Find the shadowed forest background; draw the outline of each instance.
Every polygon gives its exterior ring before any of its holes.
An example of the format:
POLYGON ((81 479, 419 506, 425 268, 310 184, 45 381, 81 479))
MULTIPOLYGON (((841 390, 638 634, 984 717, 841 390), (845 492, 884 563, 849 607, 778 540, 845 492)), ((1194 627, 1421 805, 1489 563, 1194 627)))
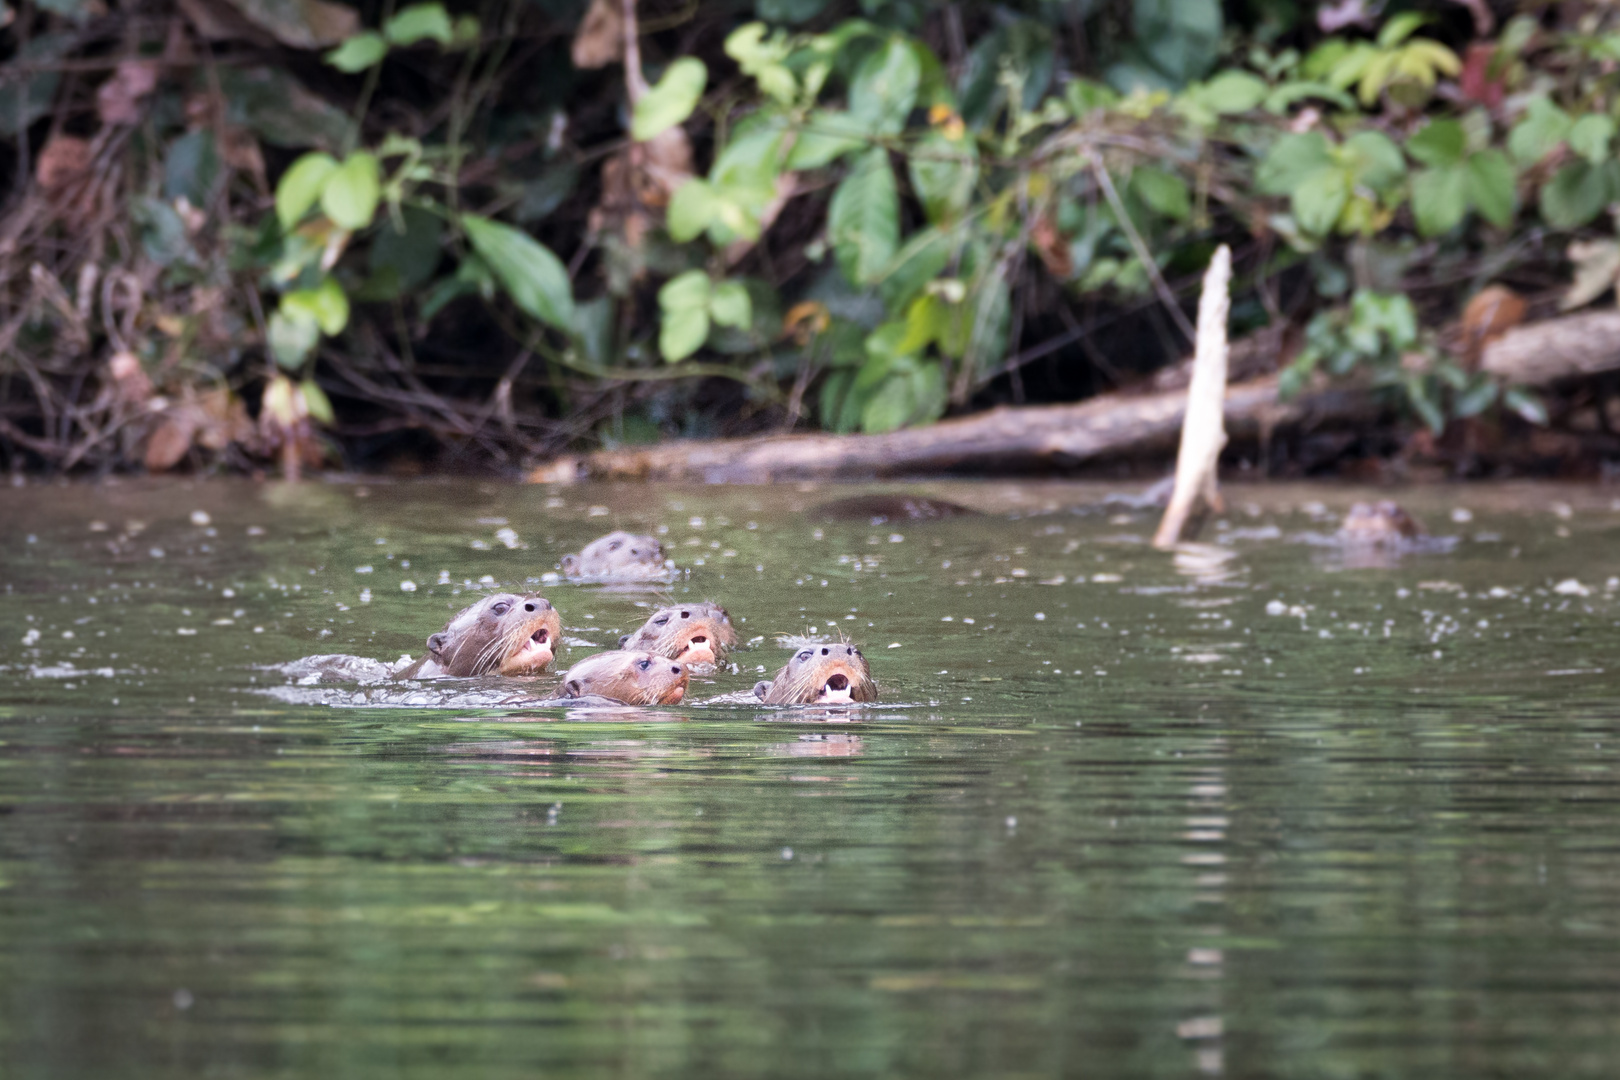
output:
POLYGON ((1575 378, 1528 379, 1481 356, 1513 329, 1610 307, 1620 259, 1611 207, 1619 198, 1620 14, 1602 4, 1102 0, 1068 3, 549 0, 347 5, 321 0, 53 0, 7 8, 0 81, 0 455, 11 470, 526 469, 559 453, 656 441, 798 430, 881 433, 1003 404, 1070 402, 1121 389, 1175 389, 1201 272, 1219 243, 1234 250, 1234 379, 1275 377, 1282 400, 1334 382, 1376 402, 1375 422, 1296 424, 1236 453, 1271 474, 1594 476, 1620 455, 1609 398, 1612 325, 1582 324, 1601 355, 1575 378))

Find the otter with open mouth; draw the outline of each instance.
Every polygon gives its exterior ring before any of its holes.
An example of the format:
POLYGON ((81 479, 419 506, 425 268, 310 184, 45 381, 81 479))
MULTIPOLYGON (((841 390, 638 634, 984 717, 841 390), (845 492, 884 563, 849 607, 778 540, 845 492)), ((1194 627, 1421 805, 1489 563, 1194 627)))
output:
POLYGON ((876 701, 877 693, 866 659, 856 647, 847 643, 825 643, 802 648, 769 682, 759 681, 754 688, 754 694, 766 704, 847 704, 876 701))
POLYGON ((737 645, 738 637, 726 610, 713 602, 705 602, 659 608, 635 633, 620 637, 619 648, 646 651, 683 662, 689 667, 706 665, 712 667, 723 663, 729 650, 737 645))
POLYGON ((540 704, 571 704, 580 699, 635 705, 673 705, 681 702, 688 688, 689 676, 685 665, 646 651, 616 650, 593 655, 581 661, 564 673, 559 697, 540 704))
POLYGON ((502 593, 489 596, 457 613, 442 630, 427 638, 428 654, 395 674, 395 679, 421 679, 441 677, 470 677, 492 674, 509 675, 533 675, 545 670, 552 663, 561 629, 560 616, 546 599, 539 596, 502 593))
POLYGON ((574 580, 601 581, 644 581, 665 578, 672 568, 659 541, 650 536, 630 534, 621 530, 612 532, 589 543, 577 554, 566 554, 560 562, 565 577, 574 580))

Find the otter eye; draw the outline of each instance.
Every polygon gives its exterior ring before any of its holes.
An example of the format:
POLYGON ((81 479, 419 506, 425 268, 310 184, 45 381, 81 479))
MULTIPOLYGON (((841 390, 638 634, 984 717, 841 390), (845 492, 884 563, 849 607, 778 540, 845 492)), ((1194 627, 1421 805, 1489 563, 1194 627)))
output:
POLYGON ((503 601, 492 606, 491 610, 497 616, 504 616, 510 609, 511 605, 507 602, 503 601))
POLYGON ((658 626, 663 626, 668 623, 670 616, 667 614, 662 614, 653 618, 652 623, 658 626))
POLYGON ((807 649, 798 654, 797 659, 800 661, 807 661, 813 657, 813 650, 807 649))
POLYGON ((618 541, 616 540, 609 544, 609 551, 617 551, 622 545, 622 541, 618 541))
POLYGON ((647 659, 642 659, 637 665, 639 669, 644 671, 649 669, 651 665, 651 661, 647 659))

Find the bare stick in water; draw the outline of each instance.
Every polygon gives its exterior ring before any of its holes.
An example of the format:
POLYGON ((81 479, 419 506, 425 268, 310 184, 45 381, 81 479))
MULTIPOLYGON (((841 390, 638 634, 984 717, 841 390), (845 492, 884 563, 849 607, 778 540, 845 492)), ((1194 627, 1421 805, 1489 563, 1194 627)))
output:
POLYGON ((1225 244, 1215 252, 1203 282, 1196 337, 1196 347, 1172 495, 1153 542, 1161 551, 1194 538, 1208 513, 1224 509, 1216 480, 1219 455, 1226 443, 1224 408, 1228 362, 1227 321, 1230 305, 1231 255, 1225 244))

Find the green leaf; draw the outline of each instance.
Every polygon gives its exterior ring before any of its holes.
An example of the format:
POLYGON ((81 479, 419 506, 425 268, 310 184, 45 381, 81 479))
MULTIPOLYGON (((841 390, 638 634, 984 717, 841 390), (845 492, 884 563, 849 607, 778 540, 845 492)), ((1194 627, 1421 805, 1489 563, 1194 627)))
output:
POLYGON ((1516 209, 1515 173, 1506 155, 1499 150, 1489 149, 1471 156, 1466 166, 1468 178, 1467 188, 1469 200, 1490 223, 1500 228, 1506 228, 1512 224, 1516 209))
POLYGON ((1190 87, 1185 95, 1216 115, 1228 115, 1246 112, 1259 106, 1269 92, 1265 82, 1252 74, 1238 70, 1228 70, 1219 73, 1207 82, 1190 87))
POLYGON ((879 280, 893 259, 899 242, 899 204, 895 181, 885 149, 874 147, 861 156, 833 195, 828 213, 828 235, 845 277, 853 284, 872 284, 879 280))
POLYGON ((1322 237, 1332 231, 1350 196, 1350 185, 1344 171, 1336 169, 1323 169, 1309 176, 1295 188, 1290 202, 1298 225, 1308 233, 1322 237))
POLYGON ((1380 30, 1377 39, 1378 46, 1390 50, 1407 39, 1428 21, 1428 16, 1417 12, 1404 12, 1389 19, 1380 30))
POLYGON ((221 177, 221 163, 212 129, 204 128, 188 132, 175 139, 170 145, 164 163, 163 196, 170 201, 183 196, 195 207, 207 207, 221 177))
MULTIPOLYGON (((34 68, 32 76, 21 76, 15 71, 7 73, 13 76, 0 83, 0 136, 14 137, 51 111, 62 73, 56 62, 70 51, 82 47, 81 34, 73 32, 35 34, 6 61, 6 67, 34 68)), ((10 37, 12 43, 18 40, 17 29, 13 26, 10 37)))
POLYGON ((712 284, 707 274, 701 270, 689 270, 671 279, 661 287, 658 296, 661 311, 660 350, 666 361, 673 363, 689 357, 701 347, 709 332, 712 284))
POLYGON ((1395 143, 1382 133, 1365 129, 1348 138, 1339 153, 1349 166, 1355 183, 1366 186, 1381 194, 1388 191, 1403 180, 1406 172, 1404 159, 1395 143))
POLYGON ((1609 117, 1600 113, 1590 113, 1575 121, 1565 138, 1572 150, 1594 164, 1598 163, 1608 156, 1610 143, 1615 131, 1615 124, 1609 117))
POLYGON ((1466 153, 1467 143, 1466 133, 1461 123, 1454 120, 1436 120, 1429 123, 1408 139, 1406 146, 1407 152, 1415 159, 1423 164, 1438 168, 1461 163, 1466 153))
POLYGON ((268 320, 267 339, 276 362, 284 368, 294 370, 300 367, 306 358, 319 342, 320 330, 314 319, 306 314, 290 316, 282 311, 276 311, 268 320))
POLYGON ((1502 396, 1503 404, 1529 423, 1539 426, 1546 426, 1549 421, 1549 415, 1545 405, 1534 393, 1523 387, 1513 386, 1504 389, 1502 396))
POLYGON ((1155 212, 1178 221, 1184 221, 1191 214, 1191 199, 1186 183, 1178 176, 1154 167, 1137 167, 1131 175, 1130 190, 1144 203, 1155 212))
POLYGON ((921 76, 921 67, 916 54, 904 38, 895 35, 864 59, 851 80, 848 98, 850 115, 866 130, 885 135, 897 134, 903 127, 915 103, 921 76))
POLYGON ((1577 228, 1593 220, 1611 199, 1610 185, 1603 169, 1584 160, 1567 162, 1541 190, 1539 202, 1542 217, 1551 226, 1558 229, 1577 228))
POLYGON ((688 119, 699 101, 706 84, 707 70, 702 61, 692 57, 682 57, 671 64, 658 83, 651 88, 634 107, 631 129, 632 138, 639 142, 645 142, 688 119))
POLYGON ((845 417, 845 406, 853 374, 846 370, 837 370, 830 373, 821 388, 818 417, 824 429, 843 433, 853 430, 859 419, 858 413, 845 417))
POLYGON ((969 138, 951 139, 937 129, 925 135, 914 144, 906 159, 912 186, 929 220, 935 223, 958 218, 970 204, 979 173, 976 147, 969 138))
POLYGON ((308 90, 287 71, 268 67, 242 68, 222 64, 218 69, 219 86, 225 100, 227 123, 245 127, 271 146, 298 149, 313 147, 333 149, 341 147, 352 130, 348 115, 308 90))
POLYGON ((1468 172, 1465 166, 1450 165, 1443 167, 1424 170, 1414 177, 1412 185, 1412 208, 1419 232, 1426 236, 1433 236, 1450 230, 1462 221, 1468 208, 1468 172))
POLYGON ((717 219, 718 201, 712 186, 706 180, 695 178, 685 182, 674 192, 666 211, 666 226, 671 238, 680 243, 686 243, 700 235, 717 219))
POLYGON ((326 276, 316 288, 288 292, 282 296, 279 307, 282 314, 295 320, 312 322, 328 336, 339 334, 346 325, 350 314, 349 301, 342 288, 334 278, 326 276))
POLYGON ((388 43, 381 34, 374 31, 364 31, 344 41, 341 45, 325 54, 324 59, 327 64, 343 72, 352 74, 369 69, 384 58, 388 50, 388 43))
POLYGON ((521 231, 477 215, 462 214, 461 223, 472 246, 519 308, 529 315, 566 333, 572 333, 575 323, 574 299, 566 268, 549 249, 521 231))
POLYGON ((305 410, 310 418, 322 424, 331 425, 335 420, 335 414, 329 399, 320 386, 311 377, 300 382, 299 389, 304 399, 305 410))
POLYGON ((1457 418, 1467 418, 1479 415, 1496 403, 1499 392, 1498 384, 1488 378, 1482 378, 1457 396, 1452 411, 1457 418))
POLYGON ((716 324, 741 329, 748 327, 752 319, 752 306, 747 288, 740 281, 725 281, 714 287, 709 303, 710 316, 716 324))
POLYGON ((327 182, 338 166, 336 159, 324 152, 309 152, 300 157, 284 172, 277 185, 275 198, 277 217, 283 231, 290 231, 319 200, 327 182))
POLYGON ((379 162, 370 152, 355 151, 329 175, 321 190, 320 203, 323 211, 330 220, 341 228, 352 231, 367 227, 372 221, 380 196, 379 162))
POLYGON ((384 26, 383 33, 389 42, 398 46, 407 46, 426 39, 432 39, 448 47, 455 37, 451 21, 442 3, 430 2, 410 5, 397 13, 384 26))
POLYGON ((952 234, 931 225, 914 233, 898 251, 879 282, 879 294, 886 308, 892 311, 901 309, 928 286, 946 267, 956 243, 952 234))
POLYGON ((1256 183, 1262 193, 1273 195, 1290 195, 1308 178, 1323 170, 1336 167, 1331 146, 1319 131, 1285 136, 1275 142, 1256 170, 1256 183))
POLYGON ((386 217, 372 240, 368 256, 368 266, 373 275, 387 269, 394 271, 400 291, 412 292, 431 279, 440 262, 443 222, 437 215, 415 207, 405 207, 401 214, 404 229, 400 230, 392 219, 386 217))
POLYGON ((1530 102, 1523 117, 1510 133, 1507 146, 1515 159, 1524 164, 1530 164, 1539 161, 1563 142, 1572 125, 1569 115, 1545 97, 1537 97, 1530 102))
POLYGON ((1352 111, 1357 105, 1352 97, 1324 82, 1312 81, 1291 81, 1278 86, 1267 95, 1264 105, 1266 110, 1275 114, 1284 113, 1299 101, 1314 98, 1326 101, 1342 111, 1352 111))
POLYGON ((1136 44, 1155 68, 1175 84, 1181 85, 1203 76, 1213 65, 1218 55, 1224 27, 1221 7, 1218 0, 1133 0, 1133 26, 1136 44))
POLYGON ((797 132, 785 166, 791 170, 805 170, 824 167, 851 151, 868 146, 873 132, 863 122, 843 111, 818 109, 811 112, 804 125, 797 132))

